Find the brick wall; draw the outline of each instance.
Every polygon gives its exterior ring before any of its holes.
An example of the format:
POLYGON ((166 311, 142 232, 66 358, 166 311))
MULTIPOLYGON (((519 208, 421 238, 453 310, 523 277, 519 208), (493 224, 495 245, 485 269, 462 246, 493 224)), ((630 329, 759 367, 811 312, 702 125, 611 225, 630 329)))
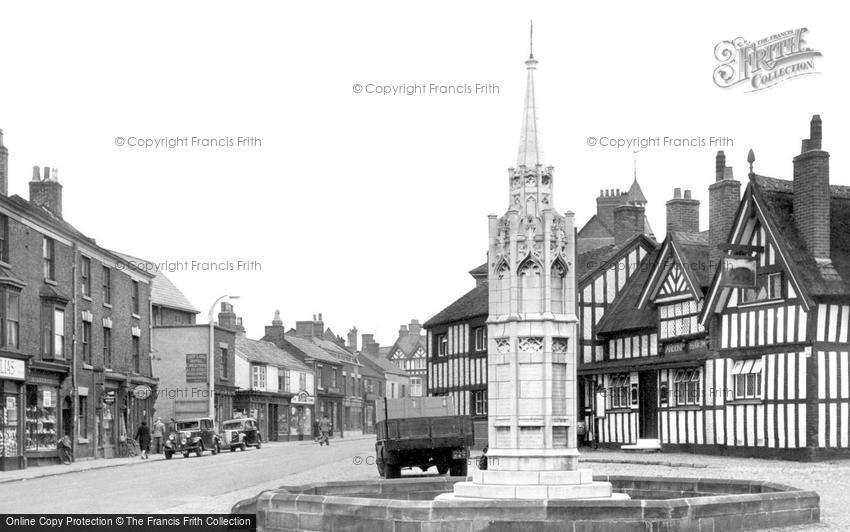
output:
POLYGON ((830 258, 830 201, 829 178, 829 154, 821 149, 821 119, 816 115, 812 118, 810 139, 803 140, 801 154, 793 159, 794 171, 793 187, 794 195, 793 205, 795 222, 811 254, 816 258, 830 258))
POLYGON ((699 210, 700 202, 690 197, 690 190, 685 191, 685 197, 681 197, 681 190, 677 187, 674 191, 674 197, 666 202, 666 217, 667 231, 699 232, 699 210))
POLYGON ((624 205, 614 209, 614 221, 615 243, 620 244, 637 234, 642 234, 644 229, 644 221, 645 211, 643 207, 631 205, 624 205))

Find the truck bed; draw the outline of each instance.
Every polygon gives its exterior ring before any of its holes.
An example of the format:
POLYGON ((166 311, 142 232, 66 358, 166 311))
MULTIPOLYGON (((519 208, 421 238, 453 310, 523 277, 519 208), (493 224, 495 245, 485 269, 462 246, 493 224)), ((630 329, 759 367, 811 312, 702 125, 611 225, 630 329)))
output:
POLYGON ((432 448, 459 447, 466 447, 473 444, 473 426, 470 416, 448 416, 396 419, 390 419, 376 424, 376 431, 377 441, 382 442, 388 450, 398 450, 432 448))

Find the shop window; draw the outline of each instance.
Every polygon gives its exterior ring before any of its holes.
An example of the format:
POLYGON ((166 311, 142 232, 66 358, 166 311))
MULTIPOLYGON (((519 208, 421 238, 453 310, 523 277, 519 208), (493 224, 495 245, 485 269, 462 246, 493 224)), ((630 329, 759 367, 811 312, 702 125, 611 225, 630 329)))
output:
POLYGON ((696 405, 700 403, 700 393, 701 369, 681 369, 676 371, 674 379, 676 405, 696 405))
POLYGON ((56 451, 58 439, 57 400, 58 388, 38 385, 27 385, 26 431, 26 451, 56 451))
POLYGON ((20 348, 20 292, 10 287, 1 287, 0 294, 4 301, 0 302, 0 310, 3 314, 0 324, 4 329, 0 339, 3 347, 16 349, 20 348))
POLYGON ((609 377, 609 404, 611 409, 626 408, 630 408, 630 378, 629 374, 616 374, 609 377))
POLYGON ((18 444, 19 434, 18 396, 12 393, 6 394, 0 393, 0 413, 3 413, 0 417, 0 457, 17 457, 21 455, 18 444))
POLYGON ((91 259, 82 255, 81 260, 80 274, 81 282, 81 293, 83 297, 91 297, 91 259))
POLYGON ((757 399, 762 397, 762 358, 757 359, 743 360, 736 361, 732 370, 734 393, 735 399, 757 399))

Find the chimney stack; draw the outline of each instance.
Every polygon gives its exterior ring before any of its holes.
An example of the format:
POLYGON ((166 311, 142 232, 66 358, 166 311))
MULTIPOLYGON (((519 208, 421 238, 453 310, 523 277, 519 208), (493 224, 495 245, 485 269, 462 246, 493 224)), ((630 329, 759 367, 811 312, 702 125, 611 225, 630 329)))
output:
POLYGON ((712 274, 716 269, 722 257, 725 253, 718 248, 719 245, 726 242, 729 236, 740 201, 741 183, 734 179, 733 168, 726 165, 726 159, 724 151, 717 151, 715 165, 715 177, 716 181, 709 186, 709 270, 712 274))
POLYGON ((810 138, 802 141, 801 153, 793 159, 793 207, 795 223, 804 240, 808 250, 818 262, 826 262, 830 260, 830 237, 831 225, 829 175, 829 153, 822 150, 822 122, 819 115, 813 115, 810 124, 810 138))
POLYGON ((411 319, 409 326, 409 334, 412 336, 421 336, 421 325, 417 319, 411 319))
POLYGON ((42 180, 38 166, 33 167, 33 178, 29 184, 30 190, 30 202, 37 206, 45 209, 58 218, 62 218, 62 186, 58 181, 58 172, 56 168, 44 167, 44 176, 42 180))
POLYGON ((284 339, 285 331, 279 310, 276 310, 271 325, 265 326, 265 334, 264 338, 276 343, 282 339, 284 339))
POLYGON ((234 311, 233 305, 227 302, 222 302, 220 311, 218 315, 218 325, 223 328, 231 330, 237 331, 240 324, 234 311))
POLYGON ((347 338, 348 340, 347 347, 354 352, 358 352, 358 332, 356 326, 348 331, 347 338))
POLYGON ((684 190, 684 198, 680 188, 674 188, 673 199, 666 201, 666 228, 668 232, 673 231, 691 232, 694 233, 699 232, 699 207, 700 203, 698 200, 692 199, 690 190, 684 190))
POLYGON ((401 325, 398 334, 400 339, 408 336, 409 333, 407 325, 401 325))
POLYGON ((645 221, 644 223, 645 211, 644 207, 635 205, 622 205, 614 209, 613 213, 614 217, 614 228, 615 244, 618 245, 627 241, 635 235, 644 233, 645 221))
POLYGON ((620 190, 608 189, 606 190, 600 190, 600 196, 596 199, 597 205, 597 216, 604 225, 613 231, 615 227, 614 210, 618 207, 627 203, 627 194, 621 194, 620 190))
POLYGON ((0 128, 0 194, 4 196, 8 196, 8 151, 3 142, 3 132, 0 128))

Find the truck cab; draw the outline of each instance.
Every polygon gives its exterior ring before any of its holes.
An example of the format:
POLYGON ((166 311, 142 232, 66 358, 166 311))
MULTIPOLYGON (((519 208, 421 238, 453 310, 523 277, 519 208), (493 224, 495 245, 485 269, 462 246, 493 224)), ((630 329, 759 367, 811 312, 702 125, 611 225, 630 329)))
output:
POLYGON ((401 399, 384 399, 376 409, 376 465, 381 476, 388 479, 400 477, 402 468, 418 467, 424 471, 433 466, 442 474, 449 472, 453 476, 466 476, 469 451, 474 439, 472 419, 468 416, 456 415, 451 397, 409 397, 401 399))

